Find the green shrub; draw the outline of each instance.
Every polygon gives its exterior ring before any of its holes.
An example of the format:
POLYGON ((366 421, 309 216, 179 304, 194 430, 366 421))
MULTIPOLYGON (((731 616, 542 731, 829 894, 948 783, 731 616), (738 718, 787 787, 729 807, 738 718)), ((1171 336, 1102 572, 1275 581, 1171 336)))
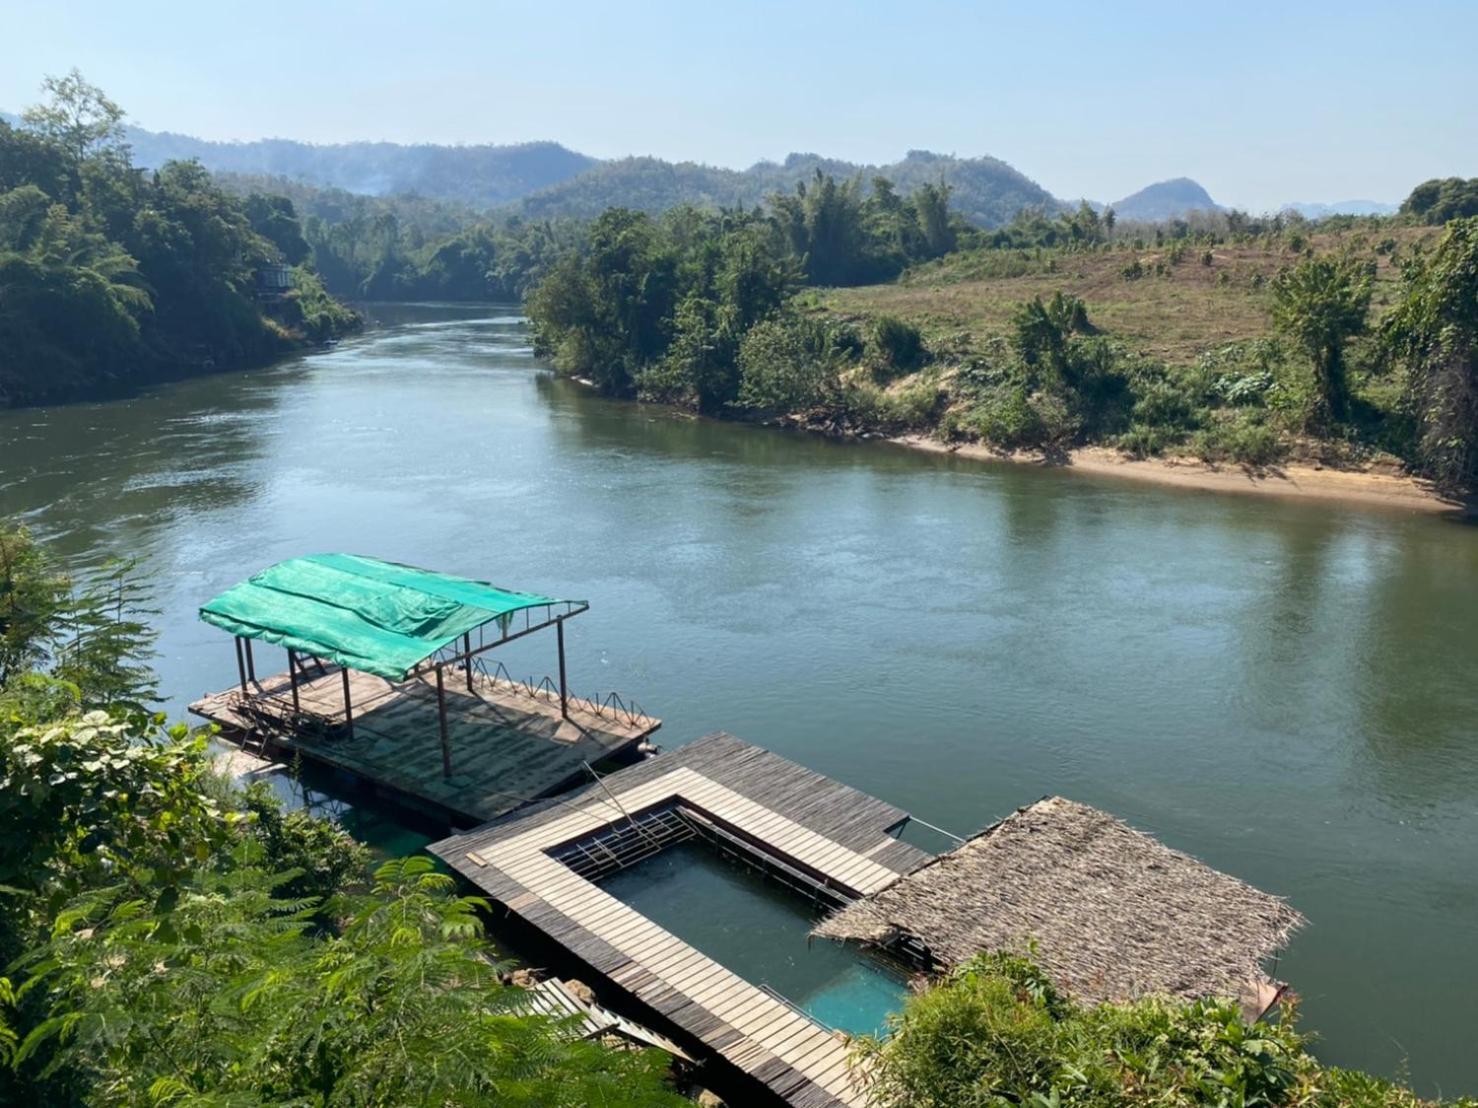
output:
POLYGON ((1032 406, 1025 385, 1014 383, 1000 386, 983 394, 962 422, 984 441, 1001 449, 1015 449, 1036 446, 1045 441, 1046 433, 1036 409, 1032 406))
POLYGON ((1119 449, 1135 457, 1142 458, 1161 455, 1167 449, 1182 442, 1185 434, 1176 430, 1162 426, 1135 424, 1128 430, 1117 437, 1116 444, 1119 449))
POLYGON ((1138 390, 1131 414, 1133 425, 1179 430, 1192 430, 1200 425, 1199 408, 1195 394, 1182 383, 1163 378, 1138 390))
POLYGON ((300 266, 292 270, 293 287, 278 308, 286 325, 310 339, 318 342, 361 329, 363 321, 359 314, 332 297, 325 288, 320 277, 311 270, 300 266))
POLYGON ((1124 280, 1133 281, 1142 278, 1145 274, 1145 268, 1142 262, 1137 258, 1131 262, 1120 270, 1120 275, 1124 280))
POLYGON ((1232 462, 1250 467, 1259 468, 1275 464, 1287 456, 1287 445, 1275 429, 1263 423, 1240 419, 1214 422, 1192 438, 1192 449, 1204 462, 1232 462))
POLYGON ((242 792, 242 807, 253 816, 252 834, 264 847, 264 865, 272 872, 294 875, 274 891, 280 896, 325 901, 342 890, 368 883, 370 856, 366 848, 335 823, 300 810, 287 810, 265 782, 254 782, 242 792))
MULTIPOLYGON (((1215 1000, 1184 1002, 1162 999, 1084 1006, 1062 996, 1032 962, 1008 954, 981 955, 923 993, 912 996, 890 1023, 891 1037, 859 1039, 856 1052, 866 1063, 872 1103, 889 1108, 1115 1108, 1162 1106, 1166 1108, 1418 1108, 1423 1103, 1407 1090, 1378 1078, 1321 1066, 1308 1052, 1290 1008, 1280 1020, 1245 1023, 1236 1002, 1215 1000)), ((1473 1108, 1474 1100, 1453 1101, 1453 1108, 1473 1108)))
POLYGON ((1268 393, 1277 382, 1272 373, 1264 370, 1240 375, 1224 375, 1218 378, 1213 386, 1218 395, 1230 406, 1262 406, 1268 393))
POLYGON ((878 384, 882 384, 916 371, 924 364, 927 354, 922 336, 918 328, 896 317, 884 315, 874 320, 868 330, 864 356, 878 384))
POLYGON ((740 384, 737 405, 750 410, 780 414, 800 413, 825 404, 838 394, 840 372, 854 364, 861 347, 855 332, 802 316, 785 316, 759 323, 748 331, 740 343, 738 357, 740 384))

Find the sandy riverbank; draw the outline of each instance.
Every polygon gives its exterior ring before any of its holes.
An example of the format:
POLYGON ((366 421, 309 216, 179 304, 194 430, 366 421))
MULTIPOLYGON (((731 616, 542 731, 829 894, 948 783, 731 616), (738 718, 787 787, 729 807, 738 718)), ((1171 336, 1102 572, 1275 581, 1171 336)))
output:
POLYGON ((1062 462, 1027 453, 1003 454, 980 444, 948 444, 924 436, 908 435, 891 440, 912 448, 991 461, 1027 464, 1207 491, 1343 501, 1416 512, 1449 513, 1465 511, 1463 506, 1437 496, 1425 485, 1409 477, 1371 472, 1318 468, 1302 464, 1290 464, 1255 473, 1236 465, 1215 467, 1192 459, 1131 459, 1108 447, 1077 448, 1062 462))

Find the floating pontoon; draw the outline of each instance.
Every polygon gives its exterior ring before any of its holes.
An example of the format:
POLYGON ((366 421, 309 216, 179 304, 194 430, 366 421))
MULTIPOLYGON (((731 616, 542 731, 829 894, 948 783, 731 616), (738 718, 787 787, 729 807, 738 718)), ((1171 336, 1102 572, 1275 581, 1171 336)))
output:
POLYGON ((588 610, 588 603, 498 588, 488 583, 351 554, 317 554, 277 563, 209 601, 200 610, 201 619, 235 637, 239 685, 192 703, 191 711, 222 726, 225 738, 272 753, 319 763, 353 775, 415 808, 465 824, 487 820, 588 776, 587 764, 633 753, 661 723, 615 694, 587 699, 573 696, 568 689, 564 622, 588 610), (500 663, 489 669, 484 654, 513 641, 552 627, 557 641, 558 680, 516 682, 500 663), (287 671, 259 679, 253 643, 268 643, 286 649, 287 671))

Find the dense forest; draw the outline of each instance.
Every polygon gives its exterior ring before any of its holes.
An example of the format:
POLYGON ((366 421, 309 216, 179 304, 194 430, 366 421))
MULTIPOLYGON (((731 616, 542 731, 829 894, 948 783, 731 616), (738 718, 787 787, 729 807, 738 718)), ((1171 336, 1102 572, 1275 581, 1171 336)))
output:
POLYGON ((966 221, 985 227, 1001 226, 1025 206, 1054 211, 1063 206, 1049 192, 1004 162, 990 157, 964 159, 922 151, 910 151, 902 161, 880 166, 861 165, 813 154, 791 154, 782 162, 762 162, 741 171, 684 163, 675 164, 652 158, 629 158, 601 164, 574 178, 522 199, 512 210, 526 216, 550 218, 570 216, 592 219, 611 206, 655 214, 686 205, 708 208, 753 207, 777 192, 790 192, 819 173, 840 180, 885 178, 901 193, 910 193, 924 185, 945 185, 951 190, 955 209, 966 221))
POLYGON ((357 325, 357 317, 333 299, 310 269, 303 267, 306 251, 291 203, 263 196, 238 198, 221 189, 198 163, 172 162, 151 173, 134 167, 122 131, 123 111, 75 73, 46 83, 47 101, 28 111, 19 128, 0 121, 0 405, 71 398, 165 376, 259 364, 297 346, 334 337, 357 325), (281 265, 295 266, 285 279, 276 275, 281 265), (264 287, 263 273, 269 269, 274 279, 264 287))

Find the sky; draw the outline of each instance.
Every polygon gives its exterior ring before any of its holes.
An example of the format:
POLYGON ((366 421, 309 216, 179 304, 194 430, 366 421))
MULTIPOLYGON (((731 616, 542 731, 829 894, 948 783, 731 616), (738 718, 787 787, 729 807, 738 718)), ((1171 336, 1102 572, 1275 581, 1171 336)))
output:
POLYGON ((41 78, 77 67, 125 108, 136 125, 218 139, 290 138, 321 143, 363 139, 444 143, 503 143, 549 139, 600 158, 640 153, 738 168, 800 150, 874 164, 895 161, 910 149, 1001 157, 1060 197, 1114 200, 1161 178, 1193 176, 1221 203, 1261 212, 1292 201, 1401 200, 1415 183, 1434 176, 1478 176, 1478 1, 1381 3, 1137 3, 975 3, 892 2, 670 3, 330 0, 195 0, 191 3, 0 0, 0 109, 16 111, 35 100, 41 78))

